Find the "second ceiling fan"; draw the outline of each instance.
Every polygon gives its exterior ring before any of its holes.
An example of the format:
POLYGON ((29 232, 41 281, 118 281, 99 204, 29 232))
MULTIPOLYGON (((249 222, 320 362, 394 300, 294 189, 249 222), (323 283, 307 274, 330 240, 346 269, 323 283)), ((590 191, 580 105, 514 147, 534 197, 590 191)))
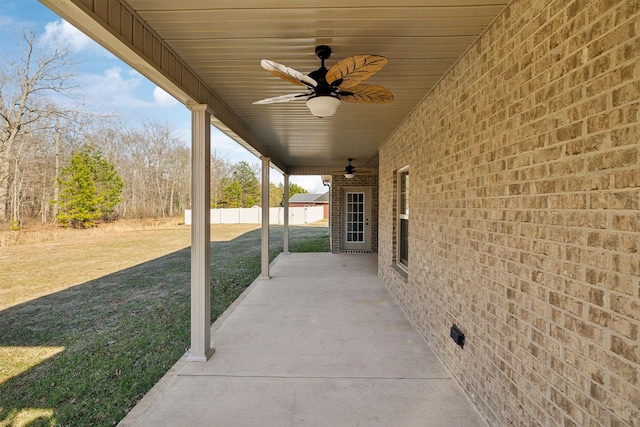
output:
POLYGON ((343 174, 345 178, 350 179, 354 178, 357 172, 357 174, 370 174, 371 172, 369 169, 363 168, 358 167, 357 171, 355 166, 352 165, 353 158, 348 158, 348 164, 344 169, 344 171, 336 171, 336 173, 341 173, 343 174))
POLYGON ((269 98, 254 102, 254 104, 266 104, 288 102, 296 100, 306 100, 306 105, 314 116, 325 117, 335 114, 340 102, 381 104, 393 102, 393 92, 379 85, 365 84, 361 83, 369 78, 387 64, 387 58, 377 55, 361 55, 349 57, 339 61, 328 70, 325 66, 325 60, 331 56, 331 47, 320 44, 315 50, 317 58, 321 60, 321 67, 307 75, 292 68, 270 60, 264 59, 260 63, 266 71, 291 83, 302 86, 306 86, 307 92, 294 94, 290 94, 269 98))

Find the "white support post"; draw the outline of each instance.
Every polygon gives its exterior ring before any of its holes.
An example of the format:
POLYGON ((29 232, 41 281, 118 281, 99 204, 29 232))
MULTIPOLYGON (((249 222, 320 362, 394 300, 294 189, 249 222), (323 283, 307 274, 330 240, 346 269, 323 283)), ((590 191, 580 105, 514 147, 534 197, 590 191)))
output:
POLYGON ((262 157, 262 222, 261 245, 261 278, 265 279, 269 279, 269 198, 269 183, 270 159, 266 157, 262 157))
POLYGON ((290 188, 289 179, 289 174, 285 173, 284 176, 284 192, 283 196, 284 214, 284 219, 283 242, 283 254, 289 254, 289 192, 290 188))
POLYGON ((192 112, 192 203, 191 254, 191 348, 187 360, 192 361, 206 361, 215 350, 211 347, 210 328, 211 324, 210 303, 210 160, 210 137, 211 115, 207 109, 207 105, 189 105, 192 112))

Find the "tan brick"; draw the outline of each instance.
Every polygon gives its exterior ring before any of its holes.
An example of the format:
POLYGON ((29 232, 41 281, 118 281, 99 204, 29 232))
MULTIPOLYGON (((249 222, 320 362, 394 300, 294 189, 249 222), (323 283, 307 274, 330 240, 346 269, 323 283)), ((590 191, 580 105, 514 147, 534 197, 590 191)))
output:
MULTIPOLYGON (((611 382, 611 388, 613 392, 620 396, 624 397, 630 403, 628 411, 637 411, 638 408, 640 408, 640 389, 629 382, 626 378, 622 378, 612 377, 611 382)), ((637 385, 637 382, 634 384, 637 385)))
POLYGON ((636 364, 640 364, 640 345, 638 345, 637 341, 633 342, 625 339, 613 336, 611 338, 611 344, 610 348, 612 352, 636 364))
POLYGON ((594 41, 588 45, 589 59, 594 58, 602 54, 609 49, 613 48, 621 43, 623 43, 634 37, 636 32, 634 22, 628 22, 614 29, 608 33, 594 41))
POLYGON ((565 418, 565 425, 571 425, 572 422, 574 426, 575 425, 583 425, 584 414, 577 405, 567 398, 566 394, 559 391, 554 388, 551 388, 550 395, 552 401, 562 409, 565 414, 571 418, 569 419, 565 418))
MULTIPOLYGON (((610 188, 611 180, 609 173, 596 174, 592 174, 586 175, 569 175, 567 179, 567 190, 571 192, 583 191, 604 190, 610 188)), ((600 194, 592 195, 588 199, 598 198, 600 194)), ((588 196, 582 195, 582 196, 586 202, 588 196)))
POLYGON ((596 194, 591 194, 589 197, 589 206, 593 209, 633 210, 637 210, 640 205, 640 200, 639 198, 640 190, 636 190, 634 191, 624 191, 596 194))
MULTIPOLYGON (((617 86, 625 82, 633 81, 634 77, 635 64, 628 64, 601 75, 595 79, 590 79, 586 87, 586 96, 593 96, 604 92, 609 93, 612 86, 617 86)), ((586 116, 602 111, 607 108, 607 96, 603 95, 592 101, 592 106, 590 103, 590 108, 581 112, 586 116)), ((594 62, 594 69, 591 71, 595 74, 600 74, 597 69, 599 61, 607 60, 607 67, 610 59, 608 57, 600 58, 594 62)))
POLYGON ((640 276, 640 255, 637 251, 632 253, 624 254, 617 253, 613 255, 613 266, 616 271, 621 273, 630 275, 635 276, 640 276))
POLYGON ((566 144, 566 153, 570 155, 578 155, 602 150, 607 144, 607 138, 603 135, 593 135, 586 138, 582 138, 577 140, 571 141, 566 144))
POLYGON ((612 227, 616 230, 633 232, 637 232, 640 228, 640 214, 636 213, 627 214, 613 215, 612 220, 612 227))
POLYGON ((587 205, 587 196, 584 194, 579 194, 563 193, 565 194, 549 196, 547 204, 549 208, 554 209, 585 209, 587 205))
POLYGON ((616 53, 615 58, 617 64, 625 64, 626 62, 636 60, 640 55, 640 38, 636 38, 628 41, 622 44, 616 48, 616 53))
POLYGON ((588 317, 591 322, 598 324, 607 328, 614 332, 630 339, 637 339, 638 335, 638 326, 633 322, 595 307, 589 307, 588 317))
POLYGON ((631 82, 619 89, 613 91, 613 106, 615 107, 631 102, 635 102, 637 103, 640 98, 640 82, 631 82))
POLYGON ((611 264, 611 259, 612 257, 610 253, 596 249, 590 248, 582 248, 581 257, 581 261, 580 265, 584 267, 591 267, 603 269, 607 269, 611 264))
POLYGON ((638 66, 640 2, 629 0, 514 0, 467 54, 380 148, 380 276, 434 349, 471 393, 479 397, 479 407, 492 425, 635 425, 640 419, 630 408, 638 407, 633 392, 638 392, 640 312, 640 73, 638 66), (405 284, 392 267, 395 226, 393 171, 407 163, 412 163, 412 219, 416 230, 412 241, 410 278, 405 284), (445 332, 453 317, 462 321, 475 345, 454 353, 445 332))
POLYGON ((636 299, 632 299, 627 296, 614 295, 610 297, 610 305, 612 310, 622 315, 640 322, 640 301, 636 299))
POLYGON ((590 339, 594 339, 596 332, 596 328, 590 324, 580 319, 567 315, 565 318, 564 326, 570 331, 572 331, 582 337, 590 339))
POLYGON ((572 140, 582 135, 583 131, 583 122, 579 122, 568 126, 561 128, 556 131, 556 135, 557 141, 561 141, 572 140))
POLYGON ((632 125, 637 122, 638 106, 635 104, 621 107, 617 109, 611 110, 599 115, 593 116, 587 119, 587 134, 595 133, 609 130, 609 129, 625 125, 632 125))
MULTIPOLYGON (((635 367, 626 360, 603 348, 592 345, 590 345, 588 350, 589 358, 599 370, 603 376, 607 373, 612 373, 636 385, 638 384, 637 373, 635 367)), ((601 384, 605 383, 602 381, 597 381, 601 384)))
MULTIPOLYGON (((567 311, 579 317, 583 315, 583 303, 582 303, 576 299, 567 297, 568 296, 555 292, 549 292, 549 302, 550 304, 567 311)), ((568 323, 572 323, 573 320, 569 320, 568 323)))
POLYGON ((615 24, 618 25, 629 19, 631 19, 636 15, 637 15, 640 9, 640 4, 633 0, 625 0, 616 4, 617 8, 616 19, 615 24))
POLYGON ((633 253, 637 252, 638 240, 634 234, 624 235, 613 233, 591 232, 587 238, 587 244, 590 246, 598 247, 611 250, 623 251, 624 252, 633 253))
POLYGON ((584 211, 584 205, 578 205, 581 210, 576 210, 565 213, 564 217, 565 219, 563 223, 564 225, 572 227, 582 227, 596 229, 606 229, 608 225, 608 220, 606 212, 590 211, 584 211))
MULTIPOLYGON (((571 105, 574 105, 582 100, 583 98, 582 88, 578 87, 561 93, 549 100, 549 109, 551 113, 554 112, 561 111, 571 105)), ((575 123, 568 126, 563 126, 559 127, 557 123, 554 123, 554 127, 551 129, 558 129, 555 133, 559 141, 570 139, 582 134, 582 123, 575 123)), ((561 69, 557 70, 560 74, 564 74, 567 70, 561 69)))
POLYGON ((588 170, 592 171, 597 170, 610 169, 618 167, 629 167, 637 164, 637 149, 633 148, 613 151, 599 154, 591 157, 588 161, 588 170))
POLYGON ((637 169, 621 171, 614 173, 614 188, 620 189, 629 188, 633 188, 640 187, 640 168, 637 169))
POLYGON ((565 188, 566 180, 564 179, 555 179, 553 180, 538 181, 534 183, 535 189, 538 194, 556 193, 560 193, 564 192, 565 188))
POLYGON ((629 126, 624 128, 611 130, 611 142, 613 147, 618 147, 628 145, 636 145, 640 139, 640 126, 637 122, 629 126))
POLYGON ((634 286, 633 282, 628 275, 617 274, 610 271, 603 271, 586 267, 585 274, 585 278, 588 283, 595 285, 604 289, 607 289, 629 295, 634 295, 634 286))
POLYGON ((565 285, 565 292, 569 295, 578 299, 583 300, 592 304, 602 307, 604 306, 604 296, 605 294, 603 290, 592 287, 585 284, 573 281, 567 281, 565 285))
POLYGON ((604 80, 600 80, 600 77, 609 71, 612 66, 612 60, 610 56, 601 56, 586 64, 584 72, 588 75, 589 79, 586 84, 586 96, 592 96, 603 91, 609 91, 610 89, 607 85, 614 81, 610 79, 604 80))

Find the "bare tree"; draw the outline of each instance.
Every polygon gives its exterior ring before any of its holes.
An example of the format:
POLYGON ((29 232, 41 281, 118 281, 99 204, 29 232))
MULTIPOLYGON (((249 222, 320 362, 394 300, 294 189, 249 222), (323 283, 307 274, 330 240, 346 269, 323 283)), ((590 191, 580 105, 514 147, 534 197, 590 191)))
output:
MULTIPOLYGON (((0 67, 0 224, 10 219, 20 222, 23 218, 39 218, 43 223, 55 221, 60 193, 58 178, 63 167, 80 147, 91 145, 99 149, 107 160, 115 165, 125 184, 121 203, 116 209, 120 217, 159 217, 178 214, 190 206, 190 165, 190 149, 178 139, 170 125, 148 122, 135 127, 114 121, 112 117, 82 111, 69 102, 78 94, 72 90, 70 67, 66 52, 62 50, 40 50, 34 32, 24 32, 17 46, 21 51, 14 62, 6 52, 0 67)), ((213 152, 211 158, 211 189, 213 206, 219 205, 223 188, 232 178, 236 167, 213 152)), ((260 166, 254 165, 250 170, 254 175, 260 166)))
POLYGON ((221 204, 224 186, 226 182, 230 181, 232 179, 235 166, 221 157, 217 150, 213 150, 211 154, 211 176, 210 180, 211 194, 211 203, 212 207, 217 207, 221 204))
POLYGON ((122 206, 123 215, 131 217, 161 217, 175 214, 177 209, 181 210, 188 206, 190 195, 190 152, 174 134, 172 129, 169 125, 155 122, 145 122, 141 129, 133 129, 126 131, 122 138, 123 156, 122 162, 116 163, 120 168, 121 175, 125 181, 122 206))
POLYGON ((36 36, 34 32, 24 32, 20 43, 21 57, 18 61, 8 61, 0 65, 0 121, 2 125, 0 133, 0 222, 6 221, 10 197, 12 169, 12 152, 19 137, 36 131, 50 125, 50 118, 59 112, 52 105, 50 96, 66 93, 72 88, 70 84, 71 75, 68 70, 67 53, 57 49, 51 53, 40 56, 36 49, 36 36))
POLYGON ((176 146, 168 159, 170 174, 169 173, 170 185, 169 210, 168 215, 173 217, 176 213, 180 213, 190 207, 191 159, 190 149, 185 146, 176 146))
POLYGON ((171 187, 172 177, 173 172, 171 169, 169 159, 172 152, 175 148, 179 146, 179 141, 168 124, 150 123, 143 123, 144 133, 148 143, 148 155, 150 170, 152 174, 152 180, 155 188, 157 204, 156 207, 157 211, 156 215, 160 217, 167 215, 170 209, 171 187))

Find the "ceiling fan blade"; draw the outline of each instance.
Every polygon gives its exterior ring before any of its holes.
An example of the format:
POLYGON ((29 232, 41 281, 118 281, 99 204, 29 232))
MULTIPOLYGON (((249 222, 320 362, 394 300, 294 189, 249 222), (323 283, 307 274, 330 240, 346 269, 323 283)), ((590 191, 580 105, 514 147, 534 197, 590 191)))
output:
POLYGON ((328 70, 326 77, 326 81, 331 85, 338 86, 342 89, 348 89, 358 85, 365 80, 369 78, 387 64, 388 60, 386 57, 375 55, 358 55, 341 60, 328 70))
MULTIPOLYGON (((356 174, 372 174, 375 172, 373 172, 369 169, 355 168, 354 166, 354 168, 351 172, 351 173, 356 174)), ((342 170, 334 170, 330 172, 329 173, 329 174, 334 175, 339 174, 350 173, 344 169, 340 169, 342 170)))
POLYGON ((271 60, 263 59, 261 62, 261 66, 267 71, 271 73, 271 74, 289 82, 298 85, 312 87, 316 87, 317 83, 314 79, 292 68, 271 60))
POLYGON ((255 104, 264 104, 281 103, 288 102, 300 99, 306 99, 313 94, 307 93, 301 93, 297 94, 290 94, 264 99, 252 103, 255 104))
POLYGON ((361 84, 344 91, 342 90, 338 92, 338 96, 341 101, 352 103, 364 103, 383 104, 392 102, 394 98, 392 92, 388 89, 379 85, 361 84))

